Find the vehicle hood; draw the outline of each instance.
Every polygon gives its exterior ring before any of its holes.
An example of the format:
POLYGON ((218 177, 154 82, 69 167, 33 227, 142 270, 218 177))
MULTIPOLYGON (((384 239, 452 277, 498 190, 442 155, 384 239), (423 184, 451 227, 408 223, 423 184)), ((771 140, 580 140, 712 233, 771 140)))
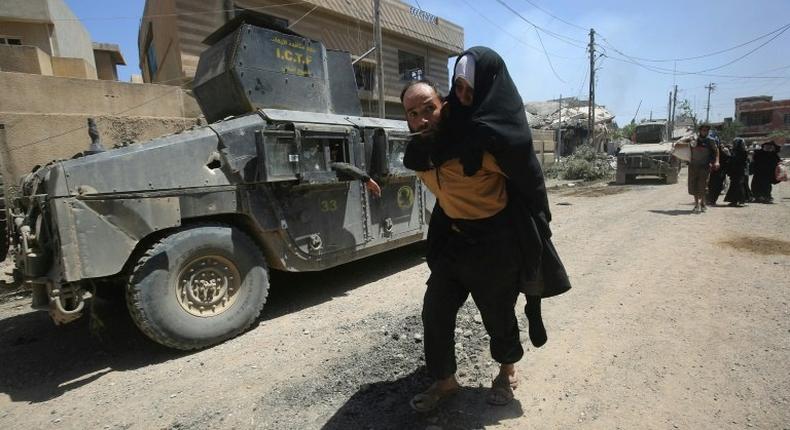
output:
POLYGON ((668 142, 663 143, 647 144, 625 144, 620 149, 619 154, 624 155, 653 154, 669 154, 672 150, 672 144, 668 142))

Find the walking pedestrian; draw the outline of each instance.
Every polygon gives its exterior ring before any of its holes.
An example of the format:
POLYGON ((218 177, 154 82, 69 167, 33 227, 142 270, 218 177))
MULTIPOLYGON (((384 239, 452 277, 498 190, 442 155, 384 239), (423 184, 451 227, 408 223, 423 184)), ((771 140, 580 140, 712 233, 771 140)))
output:
POLYGON ((726 171, 730 179, 730 184, 724 199, 725 202, 729 202, 729 206, 742 207, 748 200, 748 186, 747 186, 749 167, 748 153, 744 139, 740 138, 734 138, 732 152, 726 171))
POLYGON ((719 158, 720 168, 711 170, 708 181, 707 204, 715 207, 724 187, 724 183, 727 176, 728 163, 730 159, 730 149, 716 137, 714 140, 719 153, 719 158))
POLYGON ((530 338, 538 347, 547 341, 540 313, 540 299, 567 291, 570 287, 564 268, 550 240, 550 214, 543 176, 534 151, 522 101, 500 56, 488 48, 476 47, 463 53, 455 65, 451 92, 444 102, 435 87, 426 81, 411 82, 400 95, 410 129, 422 133, 409 143, 404 160, 406 167, 416 170, 420 178, 437 198, 429 226, 427 259, 431 272, 427 285, 422 312, 426 366, 435 381, 427 390, 414 396, 410 404, 417 411, 428 411, 457 390, 454 331, 457 312, 470 294, 477 306, 490 339, 491 355, 500 365, 486 401, 499 405, 511 402, 518 381, 514 364, 523 357, 514 307, 519 291, 528 294, 526 310, 530 321, 530 338))
POLYGON ((760 149, 754 152, 753 171, 753 176, 751 186, 752 195, 755 201, 761 203, 773 203, 772 190, 772 185, 779 182, 776 178, 776 169, 780 159, 777 153, 778 147, 774 141, 769 141, 762 144, 760 149))
POLYGON ((709 137, 710 126, 706 123, 702 123, 698 128, 698 135, 691 145, 691 158, 689 162, 688 173, 688 193, 694 197, 694 206, 693 213, 700 213, 707 211, 706 202, 706 191, 710 169, 717 170, 720 168, 718 150, 714 140, 709 137))

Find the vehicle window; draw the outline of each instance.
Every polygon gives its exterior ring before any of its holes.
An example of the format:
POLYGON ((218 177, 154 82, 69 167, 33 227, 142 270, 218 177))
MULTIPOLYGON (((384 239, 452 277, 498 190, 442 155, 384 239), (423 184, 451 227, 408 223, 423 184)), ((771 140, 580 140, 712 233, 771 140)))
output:
POLYGON ((325 148, 323 144, 323 139, 303 139, 302 144, 302 152, 300 160, 303 173, 327 171, 329 170, 325 152, 325 148))
POLYGON ((635 131, 636 137, 636 143, 660 143, 662 140, 663 125, 651 125, 649 126, 638 126, 635 131))

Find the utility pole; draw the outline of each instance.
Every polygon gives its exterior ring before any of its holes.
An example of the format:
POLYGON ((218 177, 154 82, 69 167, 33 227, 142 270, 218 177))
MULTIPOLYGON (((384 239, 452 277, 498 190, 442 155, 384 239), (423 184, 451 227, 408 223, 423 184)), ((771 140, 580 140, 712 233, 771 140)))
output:
POLYGON ((561 155, 562 145, 562 96, 560 93, 559 99, 559 103, 558 110, 559 116, 557 134, 557 141, 555 147, 555 161, 559 161, 561 155))
POLYGON ((668 100, 667 121, 667 123, 666 127, 667 135, 671 139, 672 137, 674 128, 672 116, 672 93, 670 90, 668 100))
POLYGON ((672 100, 672 115, 671 113, 672 130, 674 130, 675 124, 676 111, 677 97, 677 85, 674 85, 674 88, 672 100))
POLYGON ((380 0, 374 0, 374 42, 376 53, 376 70, 378 89, 378 114, 380 118, 385 118, 384 82, 383 60, 382 45, 382 35, 380 17, 380 0))
POLYGON ((595 49, 594 40, 595 32, 592 27, 589 34, 590 38, 589 46, 590 60, 590 70, 589 74, 590 78, 588 108, 588 130, 589 142, 593 147, 594 143, 595 111, 595 67, 594 63, 595 49))
POLYGON ((715 83, 710 82, 708 86, 705 86, 706 89, 708 89, 707 105, 706 110, 706 122, 709 122, 710 102, 710 96, 712 91, 716 89, 715 83))

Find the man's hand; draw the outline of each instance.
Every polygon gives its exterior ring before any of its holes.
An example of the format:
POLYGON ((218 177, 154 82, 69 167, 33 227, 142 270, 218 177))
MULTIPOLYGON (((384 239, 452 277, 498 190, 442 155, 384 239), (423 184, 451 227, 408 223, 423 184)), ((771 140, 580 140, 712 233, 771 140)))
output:
POLYGON ((366 188, 378 199, 381 195, 381 189, 379 185, 371 178, 366 182, 365 183, 366 188))
POLYGON ((715 164, 714 162, 712 169, 713 167, 713 171, 718 171, 720 168, 720 163, 716 162, 715 164))

